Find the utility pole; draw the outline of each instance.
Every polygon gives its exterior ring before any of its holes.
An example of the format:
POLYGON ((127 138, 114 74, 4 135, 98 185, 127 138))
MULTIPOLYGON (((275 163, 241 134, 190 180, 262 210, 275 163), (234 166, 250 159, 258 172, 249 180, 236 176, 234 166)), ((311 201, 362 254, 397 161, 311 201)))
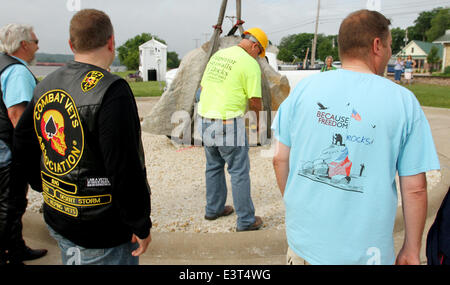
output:
POLYGON ((407 44, 409 39, 408 38, 408 28, 406 28, 405 37, 404 42, 405 40, 405 47, 407 44))
POLYGON ((194 39, 192 40, 194 40, 196 44, 196 48, 198 48, 198 44, 200 39, 196 38, 194 39))
POLYGON ((210 33, 202 33, 205 37, 205 42, 208 42, 209 41, 208 37, 209 38, 210 33))
POLYGON ((315 62, 316 48, 317 40, 318 26, 319 20, 320 4, 320 0, 318 0, 317 13, 316 17, 315 32, 312 46, 311 55, 311 66, 315 66, 315 62))

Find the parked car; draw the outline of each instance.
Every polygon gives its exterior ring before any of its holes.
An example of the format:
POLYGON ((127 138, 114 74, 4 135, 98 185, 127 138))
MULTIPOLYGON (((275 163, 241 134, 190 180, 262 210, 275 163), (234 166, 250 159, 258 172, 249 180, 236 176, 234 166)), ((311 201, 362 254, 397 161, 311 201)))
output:
POLYGON ((134 73, 128 74, 128 78, 141 78, 139 69, 138 71, 137 71, 134 73))
MULTIPOLYGON (((396 59, 397 58, 393 57, 388 61, 387 70, 388 73, 394 73, 395 71, 395 67, 396 59)), ((404 66, 402 69, 402 73, 404 73, 404 66)))
MULTIPOLYGON (((387 72, 390 73, 394 73, 395 71, 395 64, 391 63, 393 64, 388 64, 387 67, 387 72)), ((404 73, 404 68, 402 68, 402 73, 404 73)))
POLYGON ((339 61, 334 61, 332 64, 333 67, 337 68, 341 68, 342 66, 341 67, 341 62, 339 61))

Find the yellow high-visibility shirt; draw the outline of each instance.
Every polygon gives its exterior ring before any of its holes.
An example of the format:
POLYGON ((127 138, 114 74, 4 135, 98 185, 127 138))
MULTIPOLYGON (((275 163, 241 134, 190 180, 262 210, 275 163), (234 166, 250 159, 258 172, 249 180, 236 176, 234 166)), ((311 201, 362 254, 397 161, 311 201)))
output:
POLYGON ((199 115, 205 118, 226 120, 245 115, 248 99, 253 98, 261 98, 261 71, 258 62, 239 46, 235 46, 217 51, 211 58, 206 67, 201 83, 202 89, 198 109, 199 115))

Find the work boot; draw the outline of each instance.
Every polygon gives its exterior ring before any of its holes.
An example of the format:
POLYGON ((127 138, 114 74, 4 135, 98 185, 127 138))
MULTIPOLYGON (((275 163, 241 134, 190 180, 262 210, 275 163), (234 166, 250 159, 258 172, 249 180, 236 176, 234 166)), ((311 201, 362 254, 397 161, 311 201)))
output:
POLYGON ((222 213, 216 215, 210 216, 205 215, 205 219, 210 220, 215 220, 220 217, 228 216, 234 212, 234 208, 232 206, 228 205, 226 205, 222 213))
POLYGON ((23 261, 30 260, 34 260, 42 257, 46 255, 48 251, 46 250, 48 249, 36 249, 34 250, 26 246, 22 248, 23 249, 13 251, 8 253, 8 257, 10 265, 11 264, 22 264, 23 261))
POLYGON ((263 224, 261 217, 257 216, 255 216, 255 222, 253 224, 246 228, 241 228, 243 229, 236 228, 237 233, 238 232, 247 231, 254 231, 260 229, 263 224))

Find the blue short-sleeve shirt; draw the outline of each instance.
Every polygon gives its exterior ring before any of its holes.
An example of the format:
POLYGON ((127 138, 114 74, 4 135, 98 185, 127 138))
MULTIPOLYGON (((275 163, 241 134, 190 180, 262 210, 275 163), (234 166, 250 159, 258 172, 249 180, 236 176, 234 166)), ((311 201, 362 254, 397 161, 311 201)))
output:
POLYGON ((400 176, 408 176, 440 168, 439 162, 428 122, 415 96, 408 90, 383 77, 340 69, 310 76, 302 80, 280 106, 272 126, 276 139, 290 148, 289 173, 284 198, 286 213, 286 229, 289 246, 300 256, 312 264, 393 264, 395 260, 393 229, 398 202, 395 178, 397 171, 400 176))
MULTIPOLYGON (((1 89, 3 96, 3 101, 6 107, 9 108, 20 103, 31 101, 36 83, 35 78, 27 67, 27 63, 19 58, 13 57, 25 65, 18 64, 14 64, 7 67, 2 73, 0 77, 1 89)), ((11 152, 6 143, 0 140, 0 168, 9 165, 11 158, 11 152)))
POLYGON ((34 77, 27 67, 27 63, 19 58, 13 57, 23 63, 25 65, 18 64, 14 64, 6 68, 1 75, 1 87, 3 95, 3 100, 7 109, 15 105, 23 102, 27 102, 31 101, 33 95, 33 91, 36 85, 34 77))

